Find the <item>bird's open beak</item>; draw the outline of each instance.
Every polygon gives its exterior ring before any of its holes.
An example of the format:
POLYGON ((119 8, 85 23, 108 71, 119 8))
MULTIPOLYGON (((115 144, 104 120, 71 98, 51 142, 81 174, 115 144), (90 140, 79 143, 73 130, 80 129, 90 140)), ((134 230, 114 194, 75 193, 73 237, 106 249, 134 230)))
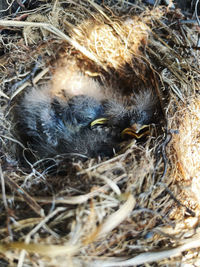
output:
POLYGON ((122 132, 121 134, 122 138, 126 138, 124 137, 127 136, 127 135, 132 137, 136 139, 141 139, 143 137, 150 135, 150 125, 137 125, 135 124, 133 125, 129 128, 125 128, 122 132))
MULTIPOLYGON (((122 138, 125 138, 126 136, 130 136, 136 139, 141 139, 143 137, 150 135, 150 125, 142 125, 142 126, 138 124, 134 124, 129 128, 125 128, 121 133, 122 138)), ((107 118, 99 118, 91 122, 90 126, 93 127, 93 126, 107 124, 108 120, 107 118)))
POLYGON ((102 125, 100 124, 106 124, 108 120, 107 118, 99 118, 91 122, 90 126, 93 127, 95 125, 100 125, 98 124, 102 125))

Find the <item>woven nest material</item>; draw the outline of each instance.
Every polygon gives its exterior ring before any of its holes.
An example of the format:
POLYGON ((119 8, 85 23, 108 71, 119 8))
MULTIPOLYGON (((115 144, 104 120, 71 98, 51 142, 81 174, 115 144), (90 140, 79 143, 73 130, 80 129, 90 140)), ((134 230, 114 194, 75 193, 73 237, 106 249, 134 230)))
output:
POLYGON ((200 102, 199 91, 200 87, 199 58, 196 46, 199 26, 179 22, 185 18, 181 11, 162 6, 148 7, 139 1, 135 5, 125 1, 108 1, 101 5, 91 1, 67 1, 61 4, 57 1, 46 4, 41 1, 39 7, 33 11, 17 15, 17 19, 5 18, 0 22, 3 32, 0 45, 2 55, 0 59, 1 99, 0 119, 1 191, 0 249, 2 265, 7 266, 130 266, 149 264, 149 266, 174 266, 179 263, 200 266, 199 248, 200 241, 199 216, 200 187, 199 183, 200 171, 200 102), (101 83, 121 91, 121 95, 130 96, 134 88, 138 91, 143 88, 151 88, 159 99, 165 119, 161 121, 161 125, 155 127, 148 139, 139 143, 134 140, 122 144, 120 153, 109 159, 90 159, 84 162, 76 160, 70 163, 64 161, 60 167, 65 173, 48 174, 37 161, 28 168, 20 163, 16 155, 16 147, 21 145, 12 132, 15 121, 12 120, 12 110, 14 105, 20 101, 22 95, 34 84, 51 88, 51 93, 63 98, 63 88, 69 85, 69 79, 89 77, 101 83), (26 79, 30 73, 34 75, 26 79))

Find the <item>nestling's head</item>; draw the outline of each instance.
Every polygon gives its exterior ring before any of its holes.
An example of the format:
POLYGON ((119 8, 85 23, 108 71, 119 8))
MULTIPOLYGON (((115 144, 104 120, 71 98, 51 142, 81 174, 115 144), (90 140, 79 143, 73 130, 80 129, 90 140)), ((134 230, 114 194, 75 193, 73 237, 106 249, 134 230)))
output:
POLYGON ((68 106, 69 108, 65 110, 64 116, 63 118, 66 122, 69 121, 74 125, 78 125, 78 127, 85 127, 89 125, 90 125, 90 123, 96 119, 104 116, 104 111, 103 107, 101 103, 95 99, 89 96, 85 95, 79 95, 72 97, 68 102, 68 106))

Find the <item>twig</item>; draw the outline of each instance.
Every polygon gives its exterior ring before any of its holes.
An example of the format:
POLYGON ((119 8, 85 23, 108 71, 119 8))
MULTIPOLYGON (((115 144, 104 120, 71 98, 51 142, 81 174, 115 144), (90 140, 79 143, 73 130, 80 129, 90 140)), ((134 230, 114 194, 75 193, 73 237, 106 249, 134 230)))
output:
POLYGON ((35 65, 32 70, 25 78, 20 81, 16 83, 12 86, 11 90, 14 91, 20 86, 26 82, 28 80, 33 78, 35 74, 38 69, 39 62, 41 61, 41 56, 39 56, 37 61, 36 61, 35 65))
MULTIPOLYGON (((200 28, 200 20, 198 14, 198 8, 199 0, 196 0, 195 9, 195 14, 198 25, 200 28)), ((195 46, 199 47, 200 45, 200 35, 198 32, 198 36, 197 45, 195 46)))
POLYGON ((6 179, 6 183, 10 186, 12 190, 16 191, 19 195, 21 195, 24 200, 31 208, 31 209, 35 211, 38 215, 43 217, 44 215, 44 211, 30 195, 26 192, 16 183, 7 176, 5 177, 6 179))
MULTIPOLYGON (((13 94, 10 98, 11 101, 14 97, 15 97, 25 88, 30 85, 30 82, 26 82, 22 84, 13 94)), ((46 68, 43 70, 36 76, 35 77, 32 82, 34 84, 36 84, 41 78, 42 77, 49 71, 49 68, 46 68)))
POLYGON ((180 202, 174 195, 171 191, 164 183, 161 182, 157 183, 165 188, 164 192, 165 190, 175 202, 180 206, 184 207, 189 214, 193 217, 197 216, 196 215, 195 212, 190 209, 180 202))
POLYGON ((125 260, 123 259, 116 260, 112 259, 104 260, 100 261, 100 260, 93 261, 89 267, 93 266, 98 267, 114 267, 121 266, 119 267, 126 266, 131 266, 142 265, 146 263, 158 262, 158 261, 173 257, 180 256, 184 251, 188 251, 200 247, 200 237, 198 234, 196 238, 187 239, 184 244, 171 249, 161 251, 151 252, 145 252, 130 259, 125 260))
POLYGON ((24 7, 24 3, 28 0, 25 0, 21 1, 20 5, 18 2, 19 6, 15 12, 12 16, 12 17, 16 17, 17 13, 20 11, 21 7, 24 7))
POLYGON ((9 217, 10 210, 8 206, 6 195, 5 187, 5 183, 4 176, 2 171, 1 164, 0 165, 0 175, 1 183, 2 193, 2 197, 5 208, 7 212, 7 227, 10 239, 13 240, 13 237, 10 225, 10 215, 9 217))
POLYGON ((76 49, 78 50, 87 57, 105 69, 105 68, 96 57, 95 55, 88 51, 85 47, 81 46, 78 42, 74 40, 65 34, 57 28, 52 25, 47 23, 33 22, 20 21, 4 20, 0 20, 0 24, 1 26, 20 27, 24 27, 28 26, 33 27, 41 27, 52 33, 57 36, 66 41, 76 49))
POLYGON ((166 174, 167 170, 168 158, 167 160, 166 153, 166 148, 170 141, 171 141, 172 137, 172 133, 176 133, 177 135, 178 131, 176 130, 171 130, 173 129, 168 130, 166 125, 165 136, 164 141, 160 144, 159 145, 156 152, 157 156, 157 158, 153 175, 153 178, 155 178, 156 170, 160 159, 159 155, 161 154, 163 161, 164 165, 164 169, 161 177, 160 180, 163 180, 166 174))

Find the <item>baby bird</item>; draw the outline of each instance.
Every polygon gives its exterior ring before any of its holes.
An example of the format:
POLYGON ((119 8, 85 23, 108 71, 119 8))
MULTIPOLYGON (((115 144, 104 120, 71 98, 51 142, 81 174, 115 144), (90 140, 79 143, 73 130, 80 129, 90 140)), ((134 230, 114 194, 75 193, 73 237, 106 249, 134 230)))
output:
POLYGON ((49 88, 38 89, 32 88, 30 92, 26 93, 19 105, 15 107, 16 127, 21 142, 33 152, 37 159, 50 158, 60 155, 70 158, 74 157, 87 158, 100 156, 103 157, 111 157, 118 148, 120 142, 128 135, 136 138, 140 138, 139 130, 143 127, 155 121, 157 114, 157 104, 150 90, 136 95, 130 106, 127 106, 113 97, 99 97, 95 98, 94 90, 92 96, 87 94, 84 90, 79 90, 79 94, 71 95, 65 100, 52 94, 49 88))

